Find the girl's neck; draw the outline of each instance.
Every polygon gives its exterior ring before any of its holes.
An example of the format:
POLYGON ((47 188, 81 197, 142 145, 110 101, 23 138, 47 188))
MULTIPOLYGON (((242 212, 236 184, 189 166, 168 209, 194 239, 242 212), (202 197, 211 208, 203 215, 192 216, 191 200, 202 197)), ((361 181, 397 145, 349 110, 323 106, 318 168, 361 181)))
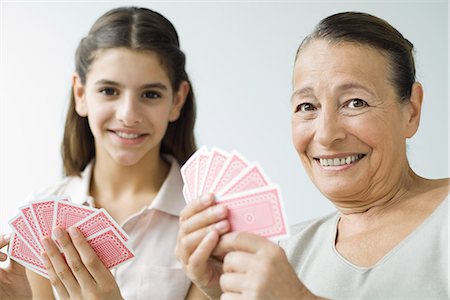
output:
POLYGON ((90 186, 90 193, 95 198, 119 199, 123 196, 131 196, 141 194, 156 194, 160 188, 168 174, 170 167, 168 163, 160 156, 159 151, 155 154, 149 154, 140 161, 132 166, 126 166, 118 164, 110 159, 105 159, 97 158, 94 164, 93 169, 90 186))

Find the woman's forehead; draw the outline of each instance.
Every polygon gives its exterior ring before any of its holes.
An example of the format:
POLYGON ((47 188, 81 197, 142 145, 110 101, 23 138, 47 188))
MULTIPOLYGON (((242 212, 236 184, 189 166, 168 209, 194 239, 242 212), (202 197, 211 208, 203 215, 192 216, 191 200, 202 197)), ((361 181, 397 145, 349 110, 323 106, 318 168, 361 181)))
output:
POLYGON ((389 71, 389 60, 385 54, 379 49, 362 44, 349 42, 331 43, 326 40, 321 39, 313 41, 307 45, 299 52, 294 68, 294 74, 301 72, 325 72, 333 71, 337 73, 360 75, 368 73, 378 76, 386 75, 386 72, 389 71))
POLYGON ((389 60, 377 49, 364 45, 353 43, 329 43, 323 40, 319 40, 313 42, 305 47, 299 54, 296 61, 293 74, 293 82, 294 92, 310 88, 314 90, 321 86, 325 86, 334 90, 342 89, 342 87, 365 87, 375 93, 376 89, 386 88, 386 85, 390 85, 389 60))

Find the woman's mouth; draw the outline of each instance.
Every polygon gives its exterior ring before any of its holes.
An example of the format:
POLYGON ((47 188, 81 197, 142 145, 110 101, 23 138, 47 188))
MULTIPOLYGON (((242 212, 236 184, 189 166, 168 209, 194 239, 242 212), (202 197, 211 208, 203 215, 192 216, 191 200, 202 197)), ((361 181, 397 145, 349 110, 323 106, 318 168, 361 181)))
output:
POLYGON ((338 166, 349 165, 361 159, 366 155, 364 154, 358 154, 354 155, 351 155, 343 157, 329 158, 314 158, 319 162, 321 166, 325 167, 332 166, 338 166))

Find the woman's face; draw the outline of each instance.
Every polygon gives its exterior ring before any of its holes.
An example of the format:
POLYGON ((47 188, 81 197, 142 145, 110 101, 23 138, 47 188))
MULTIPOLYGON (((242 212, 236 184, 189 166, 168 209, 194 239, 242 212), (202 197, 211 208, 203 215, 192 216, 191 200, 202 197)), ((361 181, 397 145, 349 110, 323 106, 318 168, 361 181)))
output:
POLYGON ((174 121, 178 118, 187 92, 187 83, 183 83, 179 91, 173 91, 169 78, 156 53, 150 52, 139 52, 124 48, 112 48, 100 52, 92 63, 88 72, 85 85, 81 85, 79 77, 75 76, 74 81, 74 92, 77 112, 82 116, 87 116, 91 130, 95 139, 96 153, 96 159, 127 166, 133 165, 139 162, 144 158, 151 160, 159 156, 160 146, 169 122, 174 121))
POLYGON ((352 43, 330 43, 324 40, 312 40, 300 53, 294 67, 292 103, 292 136, 295 147, 308 174, 319 190, 329 198, 338 201, 352 201, 364 199, 374 192, 379 193, 387 192, 389 188, 398 183, 408 166, 406 159, 405 138, 414 134, 409 125, 411 110, 409 104, 400 104, 394 88, 389 79, 389 60, 379 51, 369 47, 352 43))

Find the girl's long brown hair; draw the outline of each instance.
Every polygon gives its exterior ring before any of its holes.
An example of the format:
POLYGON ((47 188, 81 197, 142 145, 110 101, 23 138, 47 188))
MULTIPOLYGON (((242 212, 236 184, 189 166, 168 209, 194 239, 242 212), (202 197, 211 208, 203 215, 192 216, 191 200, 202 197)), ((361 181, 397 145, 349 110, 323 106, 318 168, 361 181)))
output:
MULTIPOLYGON (((124 47, 139 51, 152 51, 157 54, 170 79, 173 90, 177 91, 182 81, 188 81, 190 89, 178 120, 169 124, 161 145, 161 152, 173 155, 180 165, 184 163, 191 154, 195 151, 196 147, 193 131, 195 122, 195 99, 193 89, 185 69, 185 55, 180 49, 178 35, 170 21, 160 14, 146 8, 128 7, 120 7, 107 12, 96 21, 89 32, 88 36, 81 40, 75 55, 76 71, 80 77, 82 84, 86 84, 86 75, 99 50, 120 47, 124 47)), ((79 176, 81 172, 95 156, 95 147, 94 138, 89 126, 87 117, 80 117, 75 110, 74 96, 72 91, 69 107, 66 119, 64 134, 61 150, 65 176, 79 176)))

